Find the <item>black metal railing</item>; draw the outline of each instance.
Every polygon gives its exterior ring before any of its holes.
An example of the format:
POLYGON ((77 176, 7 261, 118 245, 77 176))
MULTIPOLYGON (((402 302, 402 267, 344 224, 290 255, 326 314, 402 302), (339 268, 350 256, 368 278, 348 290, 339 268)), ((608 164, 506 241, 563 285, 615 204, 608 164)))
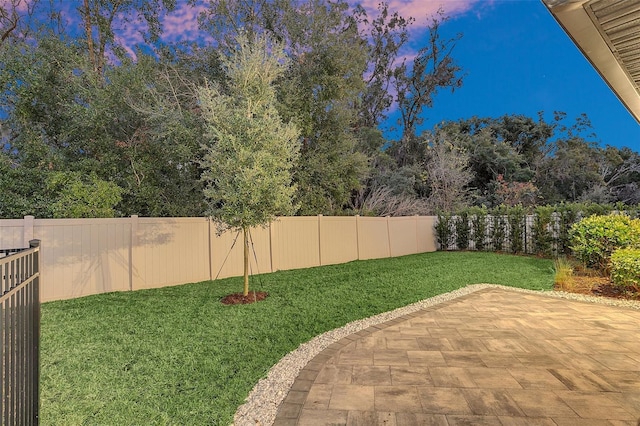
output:
POLYGON ((40 327, 39 269, 39 240, 32 240, 29 248, 18 250, 3 250, 0 256, 0 384, 0 425, 37 425, 39 421, 39 349, 40 327))

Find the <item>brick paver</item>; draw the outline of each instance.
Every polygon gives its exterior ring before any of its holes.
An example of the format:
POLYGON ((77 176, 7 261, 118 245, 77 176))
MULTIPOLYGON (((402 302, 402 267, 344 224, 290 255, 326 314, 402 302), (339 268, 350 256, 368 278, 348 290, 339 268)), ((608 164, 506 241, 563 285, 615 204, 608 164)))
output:
POLYGON ((279 409, 274 425, 407 425, 640 425, 640 311, 501 289, 492 288, 479 291, 367 329, 339 341, 321 353, 303 369, 279 409))

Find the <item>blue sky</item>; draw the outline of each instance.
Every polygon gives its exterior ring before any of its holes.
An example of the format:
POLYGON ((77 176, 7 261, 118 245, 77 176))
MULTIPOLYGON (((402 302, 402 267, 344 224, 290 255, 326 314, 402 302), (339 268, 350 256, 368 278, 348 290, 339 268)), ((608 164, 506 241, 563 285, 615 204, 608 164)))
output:
POLYGON ((539 111, 545 111, 545 119, 552 120, 553 111, 564 111, 571 122, 584 111, 590 119, 600 145, 626 146, 640 152, 640 126, 625 108, 539 0, 497 0, 469 3, 469 8, 453 15, 451 20, 442 26, 442 34, 450 37, 458 33, 464 34, 454 51, 454 56, 466 74, 462 87, 453 93, 447 91, 439 93, 435 99, 434 107, 425 111, 425 128, 430 128, 443 120, 452 120, 474 116, 497 117, 507 114, 522 114, 535 117, 539 111))

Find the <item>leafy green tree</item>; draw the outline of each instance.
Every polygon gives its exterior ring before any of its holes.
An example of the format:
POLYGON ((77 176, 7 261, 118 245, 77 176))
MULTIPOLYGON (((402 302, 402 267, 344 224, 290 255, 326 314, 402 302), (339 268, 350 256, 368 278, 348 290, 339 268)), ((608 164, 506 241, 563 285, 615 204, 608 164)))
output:
POLYGON ((352 9, 345 0, 332 1, 322 0, 250 0, 239 2, 215 0, 208 3, 208 8, 201 17, 204 26, 220 46, 233 46, 233 35, 242 27, 253 33, 266 33, 285 44, 292 65, 277 83, 280 114, 286 120, 294 120, 300 128, 302 140, 301 157, 293 176, 299 188, 297 200, 301 207, 299 214, 337 214, 351 207, 354 196, 361 195, 377 154, 385 142, 375 135, 374 128, 390 104, 389 93, 383 92, 388 88, 390 75, 397 50, 403 42, 400 28, 404 20, 396 14, 365 23, 361 8, 352 9), (372 151, 364 147, 376 144, 372 151), (371 106, 370 110, 363 109, 363 105, 371 106), (370 42, 365 33, 372 37, 370 42))
POLYGON ((41 189, 46 187, 48 170, 39 167, 17 167, 11 157, 5 153, 0 151, 0 218, 21 218, 28 215, 44 218, 52 217, 50 206, 54 201, 52 195, 41 189))
POLYGON ((605 190, 606 184, 599 170, 599 150, 595 142, 588 142, 578 136, 567 139, 560 139, 553 142, 553 151, 545 160, 538 170, 536 179, 544 199, 547 203, 586 201, 607 202, 607 195, 605 190))
POLYGON ((212 216, 217 220, 220 231, 229 228, 242 231, 244 238, 244 295, 248 295, 249 287, 248 276, 249 228, 255 226, 265 226, 278 215, 292 214, 295 210, 292 200, 296 189, 292 182, 292 169, 299 156, 299 130, 291 122, 284 124, 275 106, 277 101, 273 83, 285 70, 285 55, 282 47, 262 36, 252 40, 240 35, 237 48, 231 57, 222 60, 228 76, 227 90, 223 93, 220 87, 206 86, 198 89, 207 127, 207 143, 202 164, 204 168, 203 179, 206 183, 204 193, 209 203, 212 216))
POLYGON ((626 147, 622 148, 608 146, 603 150, 601 150, 602 155, 599 164, 599 169, 607 188, 609 197, 611 202, 621 202, 629 205, 640 204, 640 154, 626 147))
POLYGON ((349 16, 346 2, 328 2, 321 0, 309 0, 299 7, 290 10, 286 17, 286 25, 290 47, 291 66, 280 82, 279 98, 282 104, 280 110, 284 118, 294 120, 300 128, 302 140, 301 157, 295 172, 295 179, 299 189, 297 200, 301 207, 300 214, 336 214, 350 205, 352 194, 360 189, 368 173, 367 157, 358 150, 359 141, 354 129, 358 116, 358 105, 364 85, 362 76, 366 67, 366 48, 358 33, 357 22, 349 16))
MULTIPOLYGON (((465 149, 469 156, 469 165, 474 177, 469 183, 469 187, 473 188, 478 204, 498 205, 502 197, 496 197, 495 190, 500 187, 498 180, 499 175, 506 182, 528 182, 534 177, 534 172, 514 144, 500 133, 500 124, 504 119, 481 119, 473 116, 471 119, 444 123, 438 128, 437 132, 455 140, 465 149)), ((514 129, 511 133, 517 133, 514 129)))
MULTIPOLYGON (((202 195, 201 171, 196 159, 203 130, 203 123, 199 110, 195 85, 211 75, 166 61, 160 64, 155 58, 139 52, 137 61, 124 61, 118 66, 108 65, 101 77, 95 73, 82 45, 74 42, 64 42, 56 37, 42 36, 34 44, 15 42, 0 50, 1 64, 6 72, 0 72, 0 108, 4 114, 0 119, 5 155, 10 159, 14 172, 32 176, 26 170, 77 172, 87 175, 95 172, 100 180, 112 182, 122 188, 122 199, 116 210, 123 215, 137 214, 149 216, 190 216, 203 214, 206 208, 202 195)), ((42 193, 45 187, 34 183, 35 193, 42 193)), ((43 212, 39 207, 34 206, 34 211, 43 212)))
POLYGON ((122 189, 114 183, 99 179, 95 173, 85 176, 77 172, 55 172, 50 174, 47 184, 47 191, 56 194, 55 200, 50 207, 54 218, 103 218, 117 216, 114 207, 120 202, 122 189))

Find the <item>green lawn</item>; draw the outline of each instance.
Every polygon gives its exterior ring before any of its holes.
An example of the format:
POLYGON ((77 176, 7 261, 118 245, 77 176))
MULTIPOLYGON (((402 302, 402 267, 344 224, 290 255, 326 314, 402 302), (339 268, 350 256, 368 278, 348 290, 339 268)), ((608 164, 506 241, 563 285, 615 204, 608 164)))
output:
POLYGON ((553 266, 551 260, 477 252, 437 252, 390 259, 352 262, 348 264, 274 273, 251 278, 252 289, 269 291, 270 298, 257 304, 240 306, 224 306, 218 300, 228 293, 242 291, 241 277, 135 292, 106 294, 43 304, 41 340, 41 424, 46 425, 95 425, 181 424, 227 425, 254 385, 283 356, 317 335, 350 322, 476 283, 492 283, 532 289, 550 290, 553 282, 553 266))

